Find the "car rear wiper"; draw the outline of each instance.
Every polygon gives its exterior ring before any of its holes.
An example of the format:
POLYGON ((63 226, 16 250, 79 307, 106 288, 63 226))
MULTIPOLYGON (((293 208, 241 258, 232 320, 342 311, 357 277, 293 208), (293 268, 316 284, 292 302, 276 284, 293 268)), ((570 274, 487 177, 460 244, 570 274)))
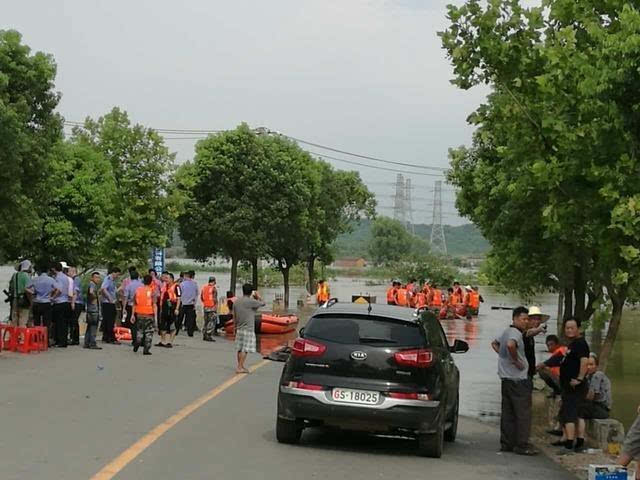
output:
POLYGON ((393 340, 384 338, 367 337, 364 337, 360 338, 360 343, 387 343, 394 344, 399 342, 393 340))

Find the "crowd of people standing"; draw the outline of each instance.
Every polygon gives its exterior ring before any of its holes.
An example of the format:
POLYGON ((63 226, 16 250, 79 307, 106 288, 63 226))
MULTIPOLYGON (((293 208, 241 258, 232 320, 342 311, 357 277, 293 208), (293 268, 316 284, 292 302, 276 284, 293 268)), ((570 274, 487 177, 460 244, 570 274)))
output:
MULTIPOLYGON (((129 267, 126 277, 120 281, 123 272, 117 267, 110 267, 104 278, 98 270, 82 276, 75 267, 62 262, 56 262, 46 265, 37 265, 35 269, 29 260, 24 260, 18 266, 10 281, 8 295, 11 305, 10 322, 16 326, 47 326, 50 347, 62 348, 80 344, 80 320, 84 312, 86 325, 84 347, 88 349, 102 349, 96 342, 97 330, 102 330, 102 343, 119 344, 118 327, 129 329, 134 352, 143 347, 143 354, 150 354, 153 334, 157 331, 160 337, 157 347, 172 348, 175 337, 183 327, 191 338, 198 331, 196 306, 201 302, 204 314, 203 341, 214 342, 221 323, 218 313, 218 293, 215 277, 210 277, 208 283, 200 289, 194 278, 195 271, 181 272, 177 280, 171 272, 163 271, 159 277, 153 268, 141 274, 135 266, 129 267)), ((236 297, 227 292, 224 308, 225 312, 232 308, 236 297)))
POLYGON ((533 386, 533 378, 537 373, 551 389, 551 396, 561 395, 561 400, 557 426, 548 433, 563 437, 551 445, 582 452, 585 448, 585 427, 587 419, 607 419, 612 405, 611 383, 605 373, 598 370, 598 358, 590 349, 588 344, 581 332, 579 319, 570 318, 563 322, 562 334, 564 345, 557 335, 546 336, 546 345, 551 357, 543 362, 536 363, 535 337, 546 331, 546 323, 549 318, 536 307, 518 307, 513 310, 511 325, 497 338, 492 342, 492 347, 498 355, 498 374, 502 383, 501 450, 526 455, 534 455, 539 452, 529 443, 533 386))
POLYGON ((441 290, 434 281, 418 281, 413 277, 408 283, 404 284, 398 280, 394 280, 386 293, 387 304, 415 308, 429 308, 437 310, 442 319, 446 318, 469 317, 478 315, 480 304, 484 301, 478 290, 477 286, 468 285, 463 288, 457 281, 445 291, 441 290))

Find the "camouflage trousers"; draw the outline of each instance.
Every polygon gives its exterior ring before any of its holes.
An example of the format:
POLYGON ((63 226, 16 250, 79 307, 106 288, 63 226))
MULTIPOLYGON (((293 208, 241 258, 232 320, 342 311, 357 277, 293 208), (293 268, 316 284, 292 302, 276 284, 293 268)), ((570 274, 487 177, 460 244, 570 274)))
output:
POLYGON ((217 321, 217 314, 215 310, 205 309, 204 308, 204 313, 203 339, 208 340, 212 339, 217 321))
POLYGON ((135 341, 136 344, 143 347, 144 352, 148 352, 151 349, 154 330, 154 317, 137 314, 136 316, 135 341))

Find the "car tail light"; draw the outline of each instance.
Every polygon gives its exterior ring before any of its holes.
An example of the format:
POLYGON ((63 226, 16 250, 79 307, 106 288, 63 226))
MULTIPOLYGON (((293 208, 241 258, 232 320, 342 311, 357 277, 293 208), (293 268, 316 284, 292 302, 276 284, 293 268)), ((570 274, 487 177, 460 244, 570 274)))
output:
POLYGON ((417 367, 422 368, 427 368, 433 365, 434 361, 434 354, 431 350, 425 349, 414 349, 410 350, 406 350, 395 353, 394 356, 396 363, 401 366, 417 367))
POLYGON ((308 357, 319 356, 323 355, 326 350, 326 346, 320 343, 316 342, 306 339, 299 338, 294 341, 292 349, 292 355, 299 357, 308 357))
POLYGON ((409 392, 389 392, 388 395, 391 398, 399 399, 418 400, 428 401, 430 398, 429 394, 425 393, 409 392))
POLYGON ((303 389, 305 390, 320 391, 325 390, 325 387, 321 386, 322 385, 307 384, 303 382, 298 382, 292 381, 288 383, 288 387, 293 388, 303 389))

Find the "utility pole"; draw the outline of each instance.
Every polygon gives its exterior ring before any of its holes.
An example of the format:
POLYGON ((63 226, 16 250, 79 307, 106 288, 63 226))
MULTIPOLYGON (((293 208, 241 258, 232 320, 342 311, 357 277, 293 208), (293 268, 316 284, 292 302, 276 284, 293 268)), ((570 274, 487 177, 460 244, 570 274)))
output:
POLYGON ((442 220, 442 181, 439 180, 435 182, 433 206, 433 211, 432 226, 430 242, 432 252, 447 255, 447 249, 442 220))
POLYGON ((407 230, 413 234, 415 234, 414 220, 413 215, 413 209, 411 191, 412 190, 411 179, 407 177, 405 184, 405 199, 407 215, 407 222, 406 224, 407 230))
POLYGON ((393 211, 394 215, 394 219, 400 221, 404 225, 406 225, 406 219, 405 196, 405 182, 403 174, 397 174, 396 183, 396 189, 394 197, 393 211))

